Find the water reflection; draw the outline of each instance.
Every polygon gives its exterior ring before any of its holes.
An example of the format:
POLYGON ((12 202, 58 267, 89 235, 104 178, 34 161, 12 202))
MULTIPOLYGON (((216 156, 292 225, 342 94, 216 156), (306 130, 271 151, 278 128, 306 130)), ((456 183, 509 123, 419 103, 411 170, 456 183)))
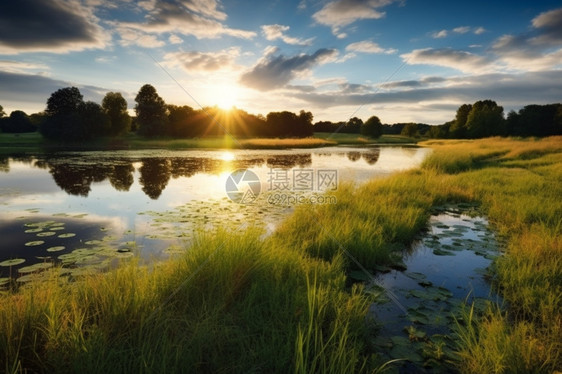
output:
MULTIPOLYGON (((147 157, 132 158, 122 157, 103 157, 92 160, 80 154, 65 155, 19 156, 4 157, 0 158, 0 171, 10 173, 10 162, 18 162, 30 165, 35 168, 39 168, 48 170, 55 184, 69 195, 88 197, 91 191, 93 183, 108 180, 110 184, 116 191, 128 192, 134 183, 135 164, 140 175, 138 181, 145 195, 154 200, 159 198, 172 178, 187 177, 192 177, 200 173, 218 175, 240 169, 265 166, 274 169, 306 168, 311 166, 313 162, 313 153, 266 154, 259 157, 245 157, 238 159, 233 152, 223 153, 215 157, 147 157)), ((380 155, 380 147, 366 149, 345 151, 319 152, 314 155, 329 158, 335 156, 346 157, 350 161, 355 163, 363 159, 367 165, 372 166, 378 162, 380 155)), ((416 149, 406 151, 409 157, 415 156, 416 149)))

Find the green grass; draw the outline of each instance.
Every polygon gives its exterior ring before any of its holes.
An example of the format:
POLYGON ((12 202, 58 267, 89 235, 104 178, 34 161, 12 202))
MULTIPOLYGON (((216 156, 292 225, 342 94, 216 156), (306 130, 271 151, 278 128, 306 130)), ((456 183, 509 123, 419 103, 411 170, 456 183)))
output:
POLYGON ((376 352, 369 351, 369 337, 374 331, 365 319, 371 300, 360 286, 350 287, 346 274, 357 268, 372 270, 397 263, 400 253, 426 224, 432 207, 449 202, 477 202, 506 244, 505 254, 494 262, 493 284, 506 301, 505 309, 492 309, 482 316, 467 310, 457 329, 459 371, 469 373, 549 373, 562 370, 561 326, 562 294, 562 137, 539 140, 494 138, 475 141, 443 141, 423 143, 435 149, 420 168, 360 185, 341 185, 335 195, 338 204, 299 207, 271 237, 263 238, 261 232, 252 229, 238 234, 223 232, 204 234, 183 256, 148 267, 128 263, 112 271, 69 282, 55 276, 49 283, 34 284, 0 295, 0 361, 5 372, 165 372, 169 371, 242 373, 251 372, 344 373, 380 370, 376 352))
POLYGON ((341 133, 333 133, 315 132, 314 137, 328 140, 337 142, 339 144, 355 145, 368 144, 412 144, 416 143, 420 140, 417 139, 400 135, 383 135, 378 138, 371 138, 360 135, 355 134, 341 133))

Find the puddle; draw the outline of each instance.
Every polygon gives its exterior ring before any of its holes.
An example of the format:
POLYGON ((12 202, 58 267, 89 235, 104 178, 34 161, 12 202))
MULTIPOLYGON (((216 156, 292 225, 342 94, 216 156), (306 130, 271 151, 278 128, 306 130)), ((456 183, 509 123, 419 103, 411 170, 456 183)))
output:
POLYGON ((488 301, 500 302, 498 295, 492 292, 486 278, 493 259, 499 255, 499 245, 485 218, 468 216, 457 207, 443 208, 430 218, 430 229, 413 247, 410 253, 405 256, 404 261, 407 271, 394 271, 377 275, 377 283, 385 289, 395 301, 388 299, 372 305, 371 312, 380 324, 380 329, 374 342, 374 350, 381 355, 383 360, 404 359, 405 361, 394 365, 394 373, 429 373, 450 372, 451 368, 447 363, 453 356, 454 342, 450 335, 455 322, 455 318, 459 318, 464 305, 474 303, 476 310, 485 310, 488 301))

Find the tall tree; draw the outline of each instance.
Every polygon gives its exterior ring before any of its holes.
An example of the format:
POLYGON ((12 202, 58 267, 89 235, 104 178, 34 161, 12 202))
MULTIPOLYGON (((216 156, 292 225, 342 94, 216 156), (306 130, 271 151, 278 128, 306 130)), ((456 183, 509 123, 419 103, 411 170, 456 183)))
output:
POLYGON ((6 114, 2 106, 0 104, 0 118, 4 117, 6 114))
POLYGON ((102 100, 102 107, 106 114, 108 115, 110 123, 109 135, 115 136, 124 134, 130 130, 131 119, 127 111, 127 102, 119 92, 108 92, 102 100))
POLYGON ((497 135, 505 135, 505 120, 503 114, 503 107, 497 105, 496 101, 490 100, 484 100, 474 103, 466 121, 467 134, 469 138, 479 138, 497 135))
POLYGON ((78 88, 74 87, 67 87, 58 90, 51 94, 47 102, 46 114, 51 116, 71 114, 76 112, 80 104, 83 103, 83 97, 78 88))
POLYGON ((157 93, 155 88, 149 84, 145 84, 139 91, 135 99, 137 103, 135 109, 137 116, 136 120, 137 122, 138 128, 137 132, 143 136, 160 136, 167 133, 168 118, 167 115, 167 108, 165 102, 157 93))
POLYGON ((351 117, 347 122, 342 132, 349 133, 359 134, 362 126, 363 126, 363 122, 360 118, 356 117, 351 117))
POLYGON ((467 120, 471 110, 472 110, 472 104, 462 104, 457 110, 455 119, 449 130, 451 137, 456 138, 466 138, 467 134, 467 120))
POLYGON ((77 87, 67 87, 58 90, 51 94, 47 101, 46 116, 45 120, 40 127, 40 131, 43 136, 47 138, 65 141, 81 141, 87 139, 86 132, 83 127, 79 113, 80 106, 84 104, 82 95, 77 87))
POLYGON ((383 129, 382 124, 380 120, 377 116, 371 116, 363 125, 361 128, 361 134, 367 136, 374 138, 379 138, 382 134, 383 129))

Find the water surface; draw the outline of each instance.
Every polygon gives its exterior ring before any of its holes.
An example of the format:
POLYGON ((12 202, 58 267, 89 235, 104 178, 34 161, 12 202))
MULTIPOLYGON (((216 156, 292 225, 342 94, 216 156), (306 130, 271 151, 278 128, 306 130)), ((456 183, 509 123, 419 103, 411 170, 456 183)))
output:
POLYGON ((279 178, 286 177, 286 193, 304 185, 307 193, 324 193, 326 189, 320 185, 319 172, 332 172, 336 177, 335 187, 344 182, 359 183, 419 165, 429 150, 422 148, 398 147, 328 147, 319 149, 261 150, 186 150, 180 151, 154 150, 77 152, 62 152, 4 157, 0 159, 0 234, 3 239, 0 243, 0 277, 12 277, 35 272, 31 265, 63 261, 70 269, 85 264, 109 265, 116 257, 125 257, 137 254, 146 259, 166 257, 168 253, 185 246, 193 234, 192 229, 234 223, 243 226, 263 221, 270 231, 292 208, 291 204, 274 204, 263 199, 247 205, 232 203, 226 192, 226 181, 234 170, 248 169, 259 178, 261 196, 280 188, 279 178), (310 174, 310 183, 303 185, 302 173, 310 174), (16 259, 17 265, 4 261, 16 259))

